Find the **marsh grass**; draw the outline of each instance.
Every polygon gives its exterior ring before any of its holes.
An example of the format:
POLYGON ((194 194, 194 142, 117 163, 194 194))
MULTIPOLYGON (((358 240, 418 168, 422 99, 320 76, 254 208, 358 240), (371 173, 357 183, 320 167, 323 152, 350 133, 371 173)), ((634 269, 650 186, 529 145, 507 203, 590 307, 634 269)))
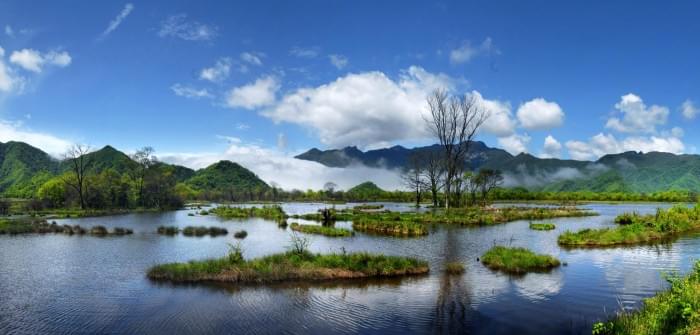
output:
POLYGON ((187 263, 174 263, 155 266, 148 271, 148 277, 154 280, 178 282, 197 282, 210 281, 244 283, 260 283, 280 281, 294 281, 298 280, 307 281, 377 277, 384 277, 423 274, 429 271, 427 262, 405 257, 377 255, 368 253, 334 254, 314 254, 307 251, 301 253, 294 251, 287 252, 250 260, 243 260, 242 253, 240 249, 231 251, 228 256, 218 259, 212 259, 201 261, 191 261, 187 263))
POLYGON ((175 226, 161 226, 157 228, 157 232, 158 234, 172 236, 177 235, 181 232, 180 231, 179 227, 175 226))
POLYGON ((243 230, 242 230, 234 233, 234 238, 240 239, 244 239, 246 238, 248 234, 247 231, 243 230))
POLYGON ((696 262, 693 268, 687 276, 683 277, 672 275, 666 276, 670 284, 669 289, 645 300, 641 310, 629 313, 624 312, 608 322, 600 322, 593 325, 593 334, 597 335, 618 334, 651 334, 655 335, 676 334, 700 334, 700 262, 696 262))
POLYGON ((529 250, 524 248, 512 248, 501 246, 495 246, 486 252, 481 258, 482 263, 491 269, 498 270, 510 273, 519 274, 530 272, 540 272, 549 270, 552 268, 560 266, 560 261, 552 256, 536 254, 529 250))
POLYGON ((228 231, 224 228, 215 227, 187 226, 182 231, 183 235, 187 236, 191 236, 200 237, 208 235, 215 237, 222 235, 227 235, 228 231))
POLYGON ((379 216, 358 216, 353 219, 352 227, 356 231, 360 231, 392 236, 417 236, 428 235, 428 230, 426 225, 410 220, 401 220, 405 217, 398 213, 390 213, 379 216))
POLYGON ((337 228, 329 226, 325 226, 304 224, 293 223, 289 226, 292 230, 304 233, 317 234, 332 237, 349 237, 354 235, 354 232, 350 230, 341 228, 337 228))
POLYGON ((225 219, 258 217, 270 220, 274 220, 279 223, 288 217, 281 207, 277 205, 272 206, 254 207, 246 207, 248 208, 240 207, 220 206, 210 210, 211 213, 225 219))
POLYGON ((465 268, 463 264, 459 262, 448 262, 445 267, 445 271, 446 273, 456 275, 461 274, 465 272, 465 268))
POLYGON ((690 208, 678 205, 666 210, 658 209, 655 215, 642 215, 635 213, 626 213, 619 216, 614 221, 619 224, 616 228, 586 229, 575 232, 567 231, 558 237, 558 243, 563 246, 574 246, 587 247, 642 244, 658 241, 666 240, 683 233, 700 230, 700 205, 690 208))
POLYGON ((552 230, 556 229, 556 226, 552 223, 532 223, 532 221, 529 225, 529 228, 533 230, 544 231, 552 230))

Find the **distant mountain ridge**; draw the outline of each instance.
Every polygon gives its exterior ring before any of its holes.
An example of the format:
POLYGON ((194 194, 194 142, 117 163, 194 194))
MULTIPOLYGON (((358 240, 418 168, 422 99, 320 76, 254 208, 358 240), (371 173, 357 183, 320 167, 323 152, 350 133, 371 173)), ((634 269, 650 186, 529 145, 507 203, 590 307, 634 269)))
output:
MULTIPOLYGON (((13 141, 5 143, 0 142, 0 196, 24 198, 33 196, 41 185, 48 180, 71 169, 70 161, 55 159, 43 151, 26 143, 13 141)), ((237 164, 229 161, 220 161, 206 168, 195 171, 187 167, 159 162, 158 164, 170 167, 178 182, 182 182, 200 191, 237 192, 249 192, 269 189, 269 186, 252 172, 237 164)), ((111 169, 121 174, 127 173, 137 168, 137 163, 126 154, 108 145, 101 149, 86 154, 87 168, 88 173, 99 173, 107 169, 111 169)))
MULTIPOLYGON (((558 192, 556 191, 626 192, 647 193, 671 190, 683 190, 700 192, 700 155, 679 155, 659 152, 639 153, 634 151, 607 155, 595 161, 585 161, 545 158, 539 158, 527 153, 522 153, 515 156, 501 149, 488 147, 484 142, 476 141, 470 144, 470 153, 465 165, 474 170, 484 168, 497 169, 504 172, 507 186, 514 187, 518 186, 534 190, 558 192)), ((355 147, 324 151, 314 148, 294 158, 314 161, 330 167, 346 167, 358 164, 373 167, 395 169, 406 168, 410 155, 423 152, 440 152, 439 145, 434 145, 409 149, 401 146, 366 151, 362 151, 355 147)))

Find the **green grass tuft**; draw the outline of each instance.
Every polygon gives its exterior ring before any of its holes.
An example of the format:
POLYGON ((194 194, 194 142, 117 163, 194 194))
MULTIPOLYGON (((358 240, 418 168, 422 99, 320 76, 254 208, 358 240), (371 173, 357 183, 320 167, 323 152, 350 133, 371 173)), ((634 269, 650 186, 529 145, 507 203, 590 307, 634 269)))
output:
POLYGON ((545 271, 560 265, 560 261, 552 256, 536 254, 529 250, 524 248, 511 248, 500 246, 495 246, 488 251, 482 256, 481 260, 483 264, 492 269, 516 274, 530 272, 545 271))

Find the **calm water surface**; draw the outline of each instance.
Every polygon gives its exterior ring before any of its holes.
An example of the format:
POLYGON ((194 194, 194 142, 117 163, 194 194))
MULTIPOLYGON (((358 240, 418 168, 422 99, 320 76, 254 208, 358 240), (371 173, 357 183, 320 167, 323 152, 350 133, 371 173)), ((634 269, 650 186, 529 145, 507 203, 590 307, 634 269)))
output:
MULTIPOLYGON (((289 242, 289 231, 263 219, 222 220, 212 216, 188 216, 189 210, 108 217, 61 220, 60 223, 133 228, 134 236, 106 237, 50 235, 0 236, 0 333, 151 333, 158 334, 201 333, 362 333, 371 334, 438 333, 509 334, 588 334, 593 322, 605 318, 621 308, 635 309, 643 299, 666 287, 661 273, 671 271, 686 272, 700 255, 700 235, 685 236, 668 244, 622 248, 565 250, 557 246, 556 239, 562 231, 611 226, 613 217, 625 211, 652 212, 665 204, 592 204, 583 206, 602 214, 596 217, 555 219, 556 230, 547 232, 531 231, 526 220, 490 227, 470 228, 435 226, 427 237, 404 239, 359 234, 350 238, 329 238, 312 235, 312 249, 317 252, 346 251, 367 251, 421 258, 430 262, 430 275, 403 279, 355 281, 319 284, 282 284, 270 286, 202 285, 178 285, 155 283, 145 277, 146 270, 154 264, 223 256, 227 251, 227 243, 236 243, 231 233, 244 228, 250 234, 242 243, 247 258, 284 251, 289 242), (527 247, 537 252, 555 255, 568 264, 550 272, 514 277, 490 271, 476 259, 495 244, 527 247), (226 227, 230 233, 224 238, 167 237, 154 233, 159 225, 201 225, 226 227), (445 276, 441 271, 449 260, 465 263, 466 273, 460 276, 445 276)), ((324 205, 292 203, 282 206, 289 214, 313 212, 324 205)), ((391 210, 411 210, 406 204, 385 204, 391 210)))

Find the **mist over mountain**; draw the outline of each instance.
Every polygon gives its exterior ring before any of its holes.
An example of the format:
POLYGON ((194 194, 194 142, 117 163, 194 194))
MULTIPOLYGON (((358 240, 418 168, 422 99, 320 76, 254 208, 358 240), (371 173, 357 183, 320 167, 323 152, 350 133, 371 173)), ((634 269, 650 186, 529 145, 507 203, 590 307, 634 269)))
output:
MULTIPOLYGON (((553 191, 635 192, 643 193, 670 190, 681 190, 700 191, 700 155, 677 155, 669 153, 655 152, 642 153, 633 151, 606 155, 595 161, 585 161, 535 157, 531 154, 523 153, 514 156, 504 150, 490 147, 479 141, 471 142, 469 157, 465 163, 472 171, 484 168, 502 170, 505 177, 505 187, 523 187, 534 190, 553 191)), ((398 146, 382 149, 363 151, 355 147, 323 151, 315 148, 296 156, 296 158, 318 162, 330 167, 346 167, 354 165, 362 165, 392 169, 401 169, 405 168, 411 155, 440 150, 438 145, 410 148, 398 146)))

